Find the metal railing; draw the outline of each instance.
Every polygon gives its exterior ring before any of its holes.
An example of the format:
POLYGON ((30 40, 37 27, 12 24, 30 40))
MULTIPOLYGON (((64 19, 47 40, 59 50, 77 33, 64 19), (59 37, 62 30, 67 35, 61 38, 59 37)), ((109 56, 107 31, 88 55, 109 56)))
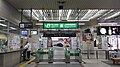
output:
POLYGON ((82 58, 93 59, 110 59, 110 53, 113 52, 118 52, 115 50, 82 50, 82 58))

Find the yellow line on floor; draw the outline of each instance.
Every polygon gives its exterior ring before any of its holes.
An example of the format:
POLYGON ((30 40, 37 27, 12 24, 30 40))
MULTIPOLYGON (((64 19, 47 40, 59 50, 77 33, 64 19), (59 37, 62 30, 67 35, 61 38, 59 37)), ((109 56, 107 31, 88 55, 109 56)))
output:
POLYGON ((32 62, 35 58, 34 56, 33 58, 26 62, 20 65, 19 67, 25 67, 28 63, 32 62))

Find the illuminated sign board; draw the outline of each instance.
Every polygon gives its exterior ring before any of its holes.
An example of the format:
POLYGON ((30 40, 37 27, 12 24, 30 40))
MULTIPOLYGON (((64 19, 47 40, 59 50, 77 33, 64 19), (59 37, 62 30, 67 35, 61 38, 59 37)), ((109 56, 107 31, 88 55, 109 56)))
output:
POLYGON ((36 30, 31 30, 30 33, 32 35, 37 35, 38 33, 38 31, 36 30))
POLYGON ((97 34, 100 35, 120 35, 120 26, 101 26, 97 28, 97 34))
POLYGON ((43 28, 46 29, 74 29, 78 28, 78 23, 76 22, 70 22, 72 23, 68 22, 60 22, 62 23, 58 22, 60 23, 52 22, 53 23, 47 22, 49 23, 45 22, 43 24, 43 28))
POLYGON ((19 23, 19 28, 22 29, 32 29, 33 27, 33 23, 31 22, 23 22, 19 23))

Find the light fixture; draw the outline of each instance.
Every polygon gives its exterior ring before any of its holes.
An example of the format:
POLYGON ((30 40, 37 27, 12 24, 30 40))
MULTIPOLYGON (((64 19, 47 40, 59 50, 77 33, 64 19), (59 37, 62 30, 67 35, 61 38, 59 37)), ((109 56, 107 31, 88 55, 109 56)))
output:
POLYGON ((34 16, 36 15, 31 15, 37 20, 39 20, 38 17, 34 16))
POLYGON ((62 10, 59 10, 59 20, 61 20, 62 10))
POLYGON ((53 21, 53 14, 51 9, 50 12, 51 10, 52 19, 53 21))
POLYGON ((107 32, 105 28, 101 28, 100 31, 101 34, 106 34, 107 32))
POLYGON ((70 15, 72 11, 71 9, 70 9, 67 16, 67 20, 68 20, 70 15))
POLYGON ((38 16, 39 18, 39 16, 36 12, 36 10, 33 10, 32 16, 37 20, 39 20, 38 16))
POLYGON ((89 18, 90 20, 96 18, 100 16, 108 10, 99 10, 95 15, 89 18))
POLYGON ((40 13, 43 17, 43 13, 42 10, 39 10, 40 13))
POLYGON ((98 9, 94 10, 88 10, 88 12, 80 19, 83 20, 88 19, 93 16, 97 11, 98 13, 98 9))
POLYGON ((109 19, 117 16, 120 15, 120 11, 110 16, 105 18, 105 19, 109 19))
POLYGON ((38 18, 39 16, 36 11, 37 10, 33 10, 33 12, 38 18))
POLYGON ((9 27, 12 28, 10 29, 17 30, 17 29, 13 27, 9 27))
POLYGON ((98 23, 98 25, 103 26, 115 26, 119 24, 115 23, 98 23))
MULTIPOLYGON (((58 22, 56 21, 60 22, 62 20, 38 20, 41 21, 47 21, 54 22, 52 21, 58 22)), ((69 21, 84 21, 82 22, 86 21, 90 21, 88 20, 66 20, 69 21)))
MULTIPOLYGON (((36 23, 36 25, 43 25, 43 23, 36 23)), ((85 23, 78 23, 78 25, 85 25, 85 23)), ((49 20, 49 22, 50 22, 50 21, 49 20)))
POLYGON ((7 27, 7 25, 0 23, 1 26, 7 27))
POLYGON ((5 20, 0 20, 0 22, 5 22, 5 20))
POLYGON ((98 20, 102 18, 104 18, 112 12, 115 10, 113 9, 110 10, 106 13, 100 17, 99 16, 98 20))

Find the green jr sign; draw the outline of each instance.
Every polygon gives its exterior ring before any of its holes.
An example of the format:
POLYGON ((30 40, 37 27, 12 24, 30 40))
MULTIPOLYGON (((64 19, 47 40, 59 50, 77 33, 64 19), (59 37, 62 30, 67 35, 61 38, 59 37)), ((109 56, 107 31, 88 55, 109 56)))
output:
POLYGON ((78 23, 70 22, 72 23, 65 23, 67 22, 63 23, 64 22, 58 23, 55 22, 51 23, 43 23, 43 28, 46 29, 74 29, 78 28, 78 23))

